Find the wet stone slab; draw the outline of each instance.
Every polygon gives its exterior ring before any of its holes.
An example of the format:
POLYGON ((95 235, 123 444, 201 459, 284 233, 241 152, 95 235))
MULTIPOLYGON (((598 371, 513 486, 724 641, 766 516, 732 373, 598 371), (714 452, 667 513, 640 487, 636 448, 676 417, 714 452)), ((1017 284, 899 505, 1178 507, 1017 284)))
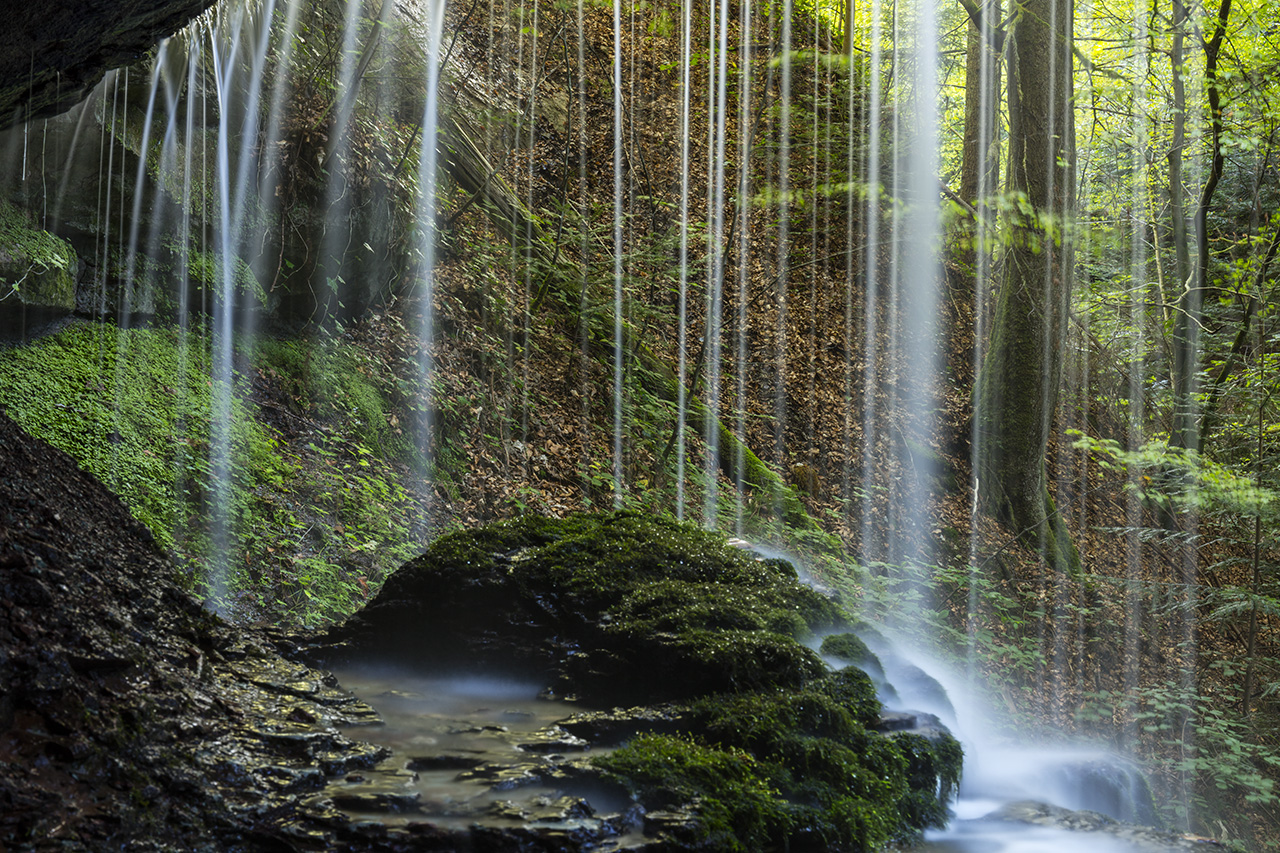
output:
POLYGON ((383 838, 390 846, 417 844, 425 826, 453 835, 459 845, 494 843, 529 845, 541 850, 642 850, 653 841, 640 835, 642 812, 626 792, 604 780, 602 773, 588 762, 593 743, 558 724, 578 710, 576 706, 543 698, 534 687, 487 684, 463 681, 405 679, 392 688, 360 674, 339 672, 340 679, 379 706, 384 725, 359 730, 359 737, 373 737, 391 754, 369 770, 327 779, 323 787, 302 801, 304 811, 343 827, 341 832, 383 838))

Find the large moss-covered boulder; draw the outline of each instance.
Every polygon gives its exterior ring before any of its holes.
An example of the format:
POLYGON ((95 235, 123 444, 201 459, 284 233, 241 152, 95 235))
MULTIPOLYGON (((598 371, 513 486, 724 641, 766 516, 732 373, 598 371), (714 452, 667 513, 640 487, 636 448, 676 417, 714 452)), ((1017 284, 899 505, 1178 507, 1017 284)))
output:
POLYGON ((400 569, 365 609, 325 639, 341 656, 533 675, 599 709, 560 724, 597 750, 590 763, 602 780, 630 793, 644 815, 643 834, 660 837, 670 850, 870 850, 946 820, 945 804, 959 778, 960 748, 949 735, 881 734, 881 708, 871 679, 857 667, 830 668, 812 648, 821 636, 851 628, 836 603, 800 582, 792 565, 729 546, 723 536, 669 520, 625 512, 557 519, 530 517, 442 537, 422 556, 400 569))
POLYGON ((531 516, 481 529, 447 534, 392 576, 375 599, 331 637, 349 643, 355 653, 439 666, 462 664, 543 676, 558 690, 598 702, 649 702, 688 698, 708 692, 779 686, 798 687, 821 675, 827 667, 802 641, 839 624, 841 612, 833 602, 801 583, 791 565, 728 546, 723 536, 672 521, 623 512, 558 519, 531 516))

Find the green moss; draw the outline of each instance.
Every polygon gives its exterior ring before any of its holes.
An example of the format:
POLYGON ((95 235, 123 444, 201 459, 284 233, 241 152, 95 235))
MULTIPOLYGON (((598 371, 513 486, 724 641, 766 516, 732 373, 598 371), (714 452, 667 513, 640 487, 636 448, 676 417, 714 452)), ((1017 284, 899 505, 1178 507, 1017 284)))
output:
MULTIPOLYGON (((442 627, 421 654, 449 654, 450 636, 466 637, 478 630, 510 634, 509 625, 525 625, 574 638, 584 651, 555 663, 568 690, 587 691, 609 701, 680 699, 711 691, 743 690, 772 685, 799 686, 825 673, 824 663, 801 641, 840 622, 838 606, 799 582, 792 569, 754 560, 754 556, 727 545, 723 536, 668 519, 622 511, 557 519, 528 516, 473 532, 458 532, 435 541, 428 552, 388 581, 391 601, 435 599, 439 605, 424 604, 413 615, 368 613, 368 621, 380 620, 377 633, 391 646, 422 644, 418 638, 402 643, 384 623, 403 619, 402 630, 416 634, 424 618, 442 627), (453 589, 446 598, 438 590, 453 589)), ((494 656, 541 664, 540 651, 514 648, 494 656)))
POLYGON ((877 678, 883 679, 884 675, 883 668, 878 658, 856 634, 846 632, 825 637, 818 651, 824 656, 862 668, 877 678))
POLYGON ((813 686, 838 702, 850 711, 858 721, 865 725, 870 725, 878 721, 882 708, 873 682, 865 671, 855 666, 848 666, 827 675, 813 686))
MULTIPOLYGON (((0 406, 25 429, 68 453, 118 495, 163 548, 176 552, 199 572, 191 581, 196 588, 214 571, 213 530, 214 508, 211 412, 210 339, 201 333, 161 328, 122 330, 107 324, 77 324, 32 345, 0 352, 0 406)), ((335 431, 320 431, 303 452, 291 452, 272 428, 258 420, 248 376, 236 375, 231 396, 230 481, 225 499, 235 549, 246 555, 228 568, 229 604, 254 617, 269 615, 280 621, 312 622, 348 614, 362 603, 367 588, 416 549, 409 529, 412 504, 391 463, 362 445, 345 440, 335 431)))
POLYGON ((904 821, 912 825, 923 827, 944 825, 947 818, 945 804, 958 789, 962 765, 963 751, 958 741, 948 735, 934 740, 915 734, 898 734, 891 740, 907 761, 907 779, 912 791, 900 805, 904 821), (938 794, 932 793, 936 785, 938 794))
MULTIPOLYGON (((765 631, 687 629, 673 634, 657 634, 649 638, 626 629, 613 632, 621 635, 619 645, 635 647, 638 656, 648 656, 654 663, 654 675, 659 677, 664 670, 672 683, 705 690, 751 690, 778 685, 798 687, 819 676, 824 670, 823 664, 811 651, 790 637, 765 631)), ((682 688, 681 693, 691 692, 682 688)))
POLYGON ((772 753, 782 749, 784 743, 798 736, 810 736, 830 738, 849 743, 866 739, 866 730, 851 710, 820 688, 809 687, 798 691, 786 690, 731 696, 712 696, 695 703, 691 711, 703 729, 718 740, 772 753))
POLYGON ((662 735, 643 735, 611 754, 594 759, 594 763, 627 787, 648 810, 667 809, 694 802, 698 823, 691 829, 695 839, 718 851, 758 851, 778 846, 789 835, 793 824, 791 816, 771 787, 761 767, 750 754, 739 750, 708 747, 687 739, 662 735))
POLYGON ((637 589, 610 611, 612 618, 647 632, 682 630, 688 628, 764 630, 799 638, 808 634, 810 622, 824 624, 832 618, 826 600, 816 596, 796 596, 798 589, 793 585, 746 586, 739 584, 705 583, 671 580, 661 580, 637 589))
POLYGON ((760 839, 768 839, 768 846, 875 851, 891 840, 916 837, 924 828, 945 825, 946 803, 958 781, 960 750, 949 737, 936 742, 917 736, 885 737, 867 730, 859 718, 869 712, 866 675, 851 669, 835 677, 826 677, 798 690, 776 690, 705 697, 689 705, 681 715, 693 738, 642 736, 615 755, 593 760, 630 788, 647 808, 669 808, 672 802, 696 803, 701 816, 707 809, 712 816, 703 829, 715 849, 733 849, 712 834, 730 825, 750 827, 750 837, 738 836, 747 849, 764 849, 760 839), (753 791, 769 791, 774 801, 769 807, 757 801, 749 804, 750 817, 727 822, 723 816, 724 801, 733 801, 742 779, 727 780, 706 775, 697 778, 705 787, 689 782, 690 767, 717 766, 708 756, 739 755, 749 757, 738 765, 753 778, 753 791))
MULTIPOLYGON (((224 271, 223 256, 213 252, 188 247, 187 254, 187 272, 191 281, 210 289, 220 289, 223 283, 224 271)), ((249 264, 241 258, 235 257, 233 265, 232 282, 237 293, 246 296, 252 296, 261 304, 265 304, 267 297, 266 292, 249 264)), ((180 257, 180 249, 176 246, 170 246, 176 257, 180 257)))
POLYGON ((443 537, 389 580, 379 599, 331 637, 364 646, 379 656, 410 650, 438 665, 442 659, 544 672, 564 690, 599 705, 680 702, 662 713, 675 731, 637 736, 616 752, 593 760, 651 810, 694 811, 698 821, 670 831, 693 833, 685 842, 713 850, 817 849, 871 850, 939 823, 945 814, 937 792, 951 789, 951 766, 922 739, 899 742, 871 731, 882 711, 870 678, 854 666, 832 672, 806 643, 818 632, 852 628, 830 601, 799 582, 792 566, 728 547, 723 536, 668 519, 623 511, 558 519, 532 516, 443 537))
POLYGON ((856 664, 864 660, 873 659, 874 655, 862 640, 852 633, 843 633, 827 636, 823 641, 820 647, 820 653, 826 656, 832 657, 847 663, 856 664))

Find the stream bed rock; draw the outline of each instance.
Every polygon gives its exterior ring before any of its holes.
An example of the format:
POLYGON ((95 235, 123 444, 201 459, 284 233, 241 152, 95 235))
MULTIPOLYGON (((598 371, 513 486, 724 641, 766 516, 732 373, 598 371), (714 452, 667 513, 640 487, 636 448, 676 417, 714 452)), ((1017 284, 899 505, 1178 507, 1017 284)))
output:
POLYGON ((1235 849, 1212 839, 1159 830, 1151 827, 1119 821, 1097 812, 1085 810, 1075 811, 1036 801, 1020 801, 1004 805, 984 820, 1063 829, 1079 835, 1083 838, 1091 837, 1123 843, 1135 853, 1177 853, 1181 851, 1231 851, 1235 849))

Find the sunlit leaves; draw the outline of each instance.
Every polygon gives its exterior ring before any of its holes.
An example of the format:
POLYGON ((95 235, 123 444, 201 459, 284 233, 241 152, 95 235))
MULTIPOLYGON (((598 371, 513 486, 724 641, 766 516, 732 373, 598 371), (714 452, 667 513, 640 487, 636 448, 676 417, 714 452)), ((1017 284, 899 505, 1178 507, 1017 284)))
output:
POLYGON ((1273 523, 1280 518, 1280 495, 1275 491, 1256 484, 1253 479, 1204 457, 1193 450, 1171 447, 1164 441, 1152 441, 1135 450, 1126 450, 1115 440, 1094 438, 1073 430, 1068 433, 1075 438, 1074 448, 1091 452, 1096 464, 1104 468, 1114 467, 1126 470, 1131 474, 1127 487, 1152 503, 1188 510, 1258 516, 1273 523))

